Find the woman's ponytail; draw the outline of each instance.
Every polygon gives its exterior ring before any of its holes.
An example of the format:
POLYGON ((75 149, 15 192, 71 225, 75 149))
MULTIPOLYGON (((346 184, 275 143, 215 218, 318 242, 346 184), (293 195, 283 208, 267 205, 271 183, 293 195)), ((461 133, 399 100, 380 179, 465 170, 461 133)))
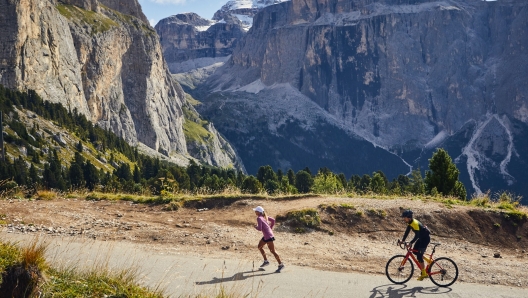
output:
POLYGON ((264 218, 265 218, 266 222, 266 223, 270 224, 269 223, 268 217, 265 211, 264 211, 261 213, 264 218))

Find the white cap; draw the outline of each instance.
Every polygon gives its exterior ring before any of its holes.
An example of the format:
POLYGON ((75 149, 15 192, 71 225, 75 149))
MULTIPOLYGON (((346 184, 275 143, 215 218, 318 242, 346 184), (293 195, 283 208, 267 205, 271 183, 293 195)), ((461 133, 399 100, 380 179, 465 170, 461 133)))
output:
POLYGON ((262 213, 264 212, 264 208, 260 206, 258 206, 252 210, 257 211, 259 212, 262 213))

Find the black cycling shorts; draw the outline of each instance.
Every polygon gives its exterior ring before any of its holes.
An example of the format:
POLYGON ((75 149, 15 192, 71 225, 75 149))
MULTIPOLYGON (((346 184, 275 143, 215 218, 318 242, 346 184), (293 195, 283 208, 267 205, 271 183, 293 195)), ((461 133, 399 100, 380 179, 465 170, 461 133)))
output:
POLYGON ((268 239, 264 239, 264 238, 263 236, 262 241, 267 242, 273 241, 276 239, 273 237, 268 239))
POLYGON ((425 251, 430 241, 430 237, 420 237, 414 245, 414 249, 417 250, 418 250, 419 253, 425 253, 425 251))

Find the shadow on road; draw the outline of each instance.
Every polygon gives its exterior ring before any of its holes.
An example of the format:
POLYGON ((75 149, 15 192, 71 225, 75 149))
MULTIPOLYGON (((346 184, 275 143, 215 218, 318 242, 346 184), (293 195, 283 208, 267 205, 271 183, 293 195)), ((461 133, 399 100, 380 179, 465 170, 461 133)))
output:
POLYGON ((371 292, 372 293, 368 298, 395 298, 412 297, 416 297, 417 293, 434 295, 439 294, 443 294, 451 292, 452 290, 451 288, 439 287, 418 287, 408 288, 407 285, 399 285, 391 284, 389 285, 384 285, 373 288, 371 292))
POLYGON ((219 278, 213 277, 213 279, 209 281, 203 281, 195 282, 196 285, 214 284, 232 281, 237 281, 244 280, 249 278, 263 276, 273 274, 275 274, 275 272, 262 273, 258 274, 256 273, 263 272, 262 270, 256 271, 251 270, 251 271, 240 272, 235 274, 232 276, 219 278))

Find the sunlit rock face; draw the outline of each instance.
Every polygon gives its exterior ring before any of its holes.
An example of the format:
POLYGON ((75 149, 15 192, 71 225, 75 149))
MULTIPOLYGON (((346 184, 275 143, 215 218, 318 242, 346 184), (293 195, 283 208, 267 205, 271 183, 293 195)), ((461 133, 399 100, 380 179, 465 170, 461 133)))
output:
MULTIPOLYGON (((179 156, 186 160, 190 158, 183 129, 184 119, 182 108, 185 101, 185 95, 180 85, 173 80, 164 60, 158 36, 145 17, 137 1, 93 0, 67 0, 59 2, 50 0, 45 1, 27 0, 18 1, 0 0, 0 83, 10 88, 35 90, 44 100, 61 103, 71 110, 75 109, 102 127, 112 130, 132 144, 142 143, 167 156, 179 156)), ((211 158, 212 152, 205 152, 210 160, 223 160, 223 166, 235 164, 235 159, 225 158, 233 155, 231 151, 222 158, 211 158)), ((221 137, 213 132, 214 137, 221 137)))
MULTIPOLYGON (((524 1, 498 1, 368 0, 294 0, 265 8, 255 16, 251 30, 238 44, 229 60, 201 85, 204 94, 215 92, 224 96, 209 95, 209 106, 215 106, 219 100, 226 100, 222 110, 232 114, 244 104, 244 112, 261 111, 257 106, 265 105, 269 115, 287 103, 278 100, 268 106, 263 98, 272 92, 280 98, 279 89, 284 88, 282 93, 291 94, 292 87, 298 96, 281 96, 289 101, 303 102, 307 98, 324 111, 319 119, 345 132, 350 136, 358 137, 401 157, 411 166, 427 168, 427 160, 435 147, 449 147, 451 156, 456 159, 469 193, 505 189, 528 193, 525 176, 519 168, 527 168, 528 154, 524 148, 528 118, 528 72, 528 3, 524 1), (242 100, 235 104, 232 98, 253 97, 250 92, 260 95, 259 100, 242 100)), ((263 127, 263 120, 271 129, 293 117, 303 123, 304 115, 299 104, 297 112, 271 122, 255 113, 248 118, 258 120, 244 125, 263 127)), ((240 154, 246 141, 241 130, 215 121, 217 128, 225 135, 237 136, 242 140, 234 145, 240 154)), ((276 166, 296 163, 296 156, 287 156, 279 147, 266 157, 276 166)), ((326 164, 345 169, 348 174, 357 173, 355 169, 339 163, 339 153, 326 164)), ((221 119, 219 112, 205 106, 200 109, 207 115, 221 119)), ((324 154, 331 156, 335 147, 327 146, 324 154)), ((283 140, 290 144, 299 144, 292 138, 283 140)), ((324 134, 324 127, 319 127, 316 133, 324 134)), ((383 169, 389 171, 392 165, 387 164, 383 169)), ((304 146, 304 153, 311 150, 309 146, 304 146)), ((304 131, 315 132, 306 126, 304 131)), ((325 156, 311 156, 322 160, 325 156)))

